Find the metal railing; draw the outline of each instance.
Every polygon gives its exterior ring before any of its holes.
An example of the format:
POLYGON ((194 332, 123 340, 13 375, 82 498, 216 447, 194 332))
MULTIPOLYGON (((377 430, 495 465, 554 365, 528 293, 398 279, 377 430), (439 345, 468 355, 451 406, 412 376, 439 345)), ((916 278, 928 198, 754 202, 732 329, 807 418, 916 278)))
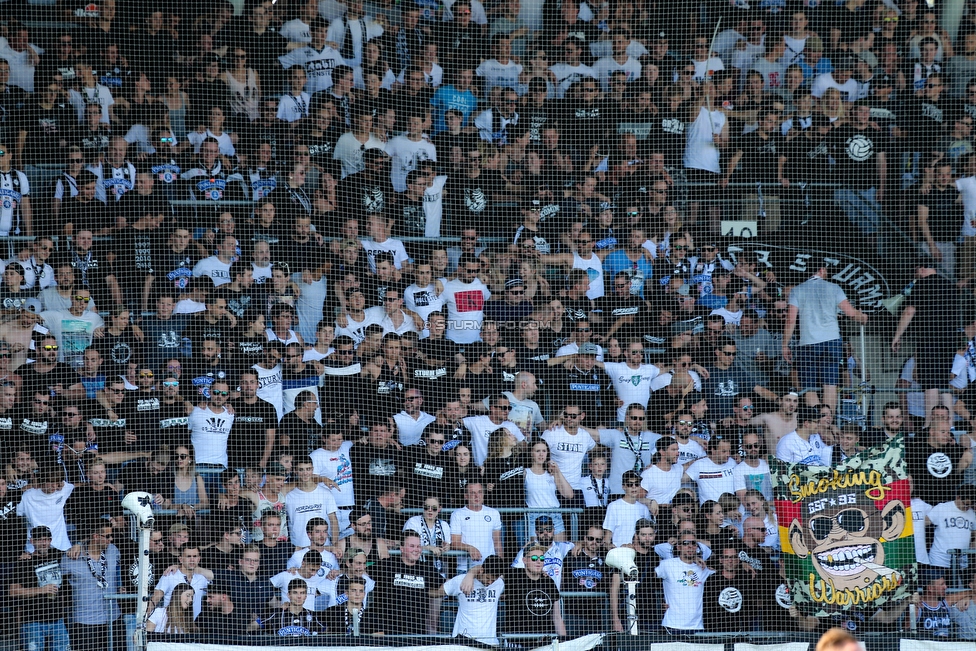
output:
POLYGON ((976 548, 971 548, 967 549, 951 549, 948 551, 950 562, 950 575, 951 581, 947 582, 950 588, 969 588, 964 583, 962 573, 965 569, 973 567, 973 563, 976 562, 976 548))

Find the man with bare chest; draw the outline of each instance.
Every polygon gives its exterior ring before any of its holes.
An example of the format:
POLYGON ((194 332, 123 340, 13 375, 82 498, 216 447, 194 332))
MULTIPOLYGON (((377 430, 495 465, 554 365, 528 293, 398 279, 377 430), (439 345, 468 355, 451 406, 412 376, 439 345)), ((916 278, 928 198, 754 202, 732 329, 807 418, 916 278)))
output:
POLYGON ((7 342, 12 353, 9 367, 12 372, 24 364, 30 353, 30 341, 35 334, 47 334, 47 329, 40 325, 42 321, 37 313, 28 309, 21 309, 19 313, 6 317, 0 328, 0 340, 7 342))
POLYGON ((779 397, 779 411, 754 416, 749 423, 754 426, 761 426, 765 435, 766 449, 770 451, 774 451, 780 439, 785 435, 796 430, 798 425, 796 415, 799 399, 798 395, 795 391, 791 390, 779 397))

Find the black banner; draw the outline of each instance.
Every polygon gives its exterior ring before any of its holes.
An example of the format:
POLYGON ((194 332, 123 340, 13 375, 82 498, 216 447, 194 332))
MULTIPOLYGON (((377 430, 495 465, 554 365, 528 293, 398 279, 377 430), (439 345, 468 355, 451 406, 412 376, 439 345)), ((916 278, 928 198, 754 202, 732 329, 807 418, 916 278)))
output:
POLYGON ((730 245, 726 248, 724 258, 734 264, 740 259, 757 262, 757 271, 765 269, 773 272, 778 283, 793 285, 802 282, 817 270, 809 268, 813 256, 823 256, 830 265, 827 279, 841 286, 853 306, 867 313, 883 310, 882 301, 891 296, 892 292, 886 280, 878 270, 871 265, 852 256, 840 254, 757 243, 746 246, 730 245))

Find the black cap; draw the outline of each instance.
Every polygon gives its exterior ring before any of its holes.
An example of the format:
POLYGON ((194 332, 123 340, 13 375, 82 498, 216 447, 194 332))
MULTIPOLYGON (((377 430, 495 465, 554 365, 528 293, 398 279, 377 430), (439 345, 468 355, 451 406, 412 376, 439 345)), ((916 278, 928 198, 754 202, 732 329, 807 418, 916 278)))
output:
POLYGON ((372 147, 363 151, 363 158, 364 162, 370 162, 377 159, 381 159, 386 160, 390 158, 383 148, 376 147, 372 147))
POLYGON ((216 579, 208 584, 206 588, 206 594, 230 594, 229 587, 226 582, 216 579))
POLYGON ((31 529, 30 536, 32 540, 40 538, 52 539, 53 535, 50 528, 42 525, 43 526, 37 526, 31 529))
POLYGON ((800 426, 805 422, 817 422, 820 420, 821 414, 820 410, 815 407, 807 405, 802 405, 797 410, 797 421, 800 426))
POLYGON ((852 56, 842 56, 833 62, 834 70, 853 70, 856 68, 858 60, 852 56))
POLYGON ((677 493, 672 499, 671 503, 672 507, 679 506, 692 505, 697 504, 697 500, 693 496, 686 493, 677 493))

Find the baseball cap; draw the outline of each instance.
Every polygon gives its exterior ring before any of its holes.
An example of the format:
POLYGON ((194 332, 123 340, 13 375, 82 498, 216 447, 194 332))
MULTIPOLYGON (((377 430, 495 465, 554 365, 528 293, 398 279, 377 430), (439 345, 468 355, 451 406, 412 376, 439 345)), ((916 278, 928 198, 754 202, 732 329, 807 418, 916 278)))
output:
POLYGON ((286 470, 282 464, 278 462, 270 462, 267 467, 266 474, 270 476, 285 476, 288 474, 286 470))
POLYGON ((801 425, 805 422, 815 422, 819 421, 821 414, 818 408, 807 405, 802 405, 797 410, 797 422, 801 425))
POLYGON ((671 507, 680 506, 693 505, 697 503, 697 500, 690 494, 681 492, 683 493, 677 493, 673 498, 671 502, 671 507))
POLYGON ((360 548, 354 547, 350 547, 345 550, 342 560, 345 562, 352 559, 356 556, 361 554, 365 555, 365 551, 360 548))
POLYGON ((894 86, 894 80, 893 76, 887 73, 883 73, 878 75, 877 75, 872 78, 872 83, 875 88, 884 87, 890 87, 894 86))
POLYGON ((852 70, 856 67, 857 59, 852 56, 840 56, 833 62, 835 70, 852 70))
POLYGON ((521 208, 524 210, 541 210, 543 206, 542 202, 538 199, 529 199, 523 202, 521 208))
POLYGON ((822 52, 823 50, 823 44, 821 38, 818 36, 814 35, 807 38, 804 50, 809 50, 813 51, 822 52))
POLYGON ((505 285, 506 290, 511 288, 524 286, 524 282, 522 278, 518 277, 511 277, 506 280, 505 285))
POLYGON ((857 56, 859 60, 866 63, 872 70, 878 66, 878 60, 876 56, 868 50, 864 51, 860 52, 857 56))
POLYGON ((229 587, 227 583, 218 579, 209 582, 206 588, 206 594, 230 594, 229 587))
POLYGON ((31 539, 45 538, 49 539, 53 538, 53 536, 50 528, 42 525, 43 526, 37 526, 31 529, 30 535, 31 539))
POLYGON ((170 535, 171 534, 186 532, 189 532, 189 528, 184 524, 180 523, 175 524, 171 525, 168 531, 170 535))
POLYGON ((367 148, 363 153, 363 158, 364 162, 370 162, 377 159, 383 159, 385 160, 390 158, 388 154, 381 148, 375 147, 367 148))
POLYGON ((677 289, 677 294, 684 296, 690 296, 691 292, 690 286, 687 284, 683 284, 677 289))
POLYGON ((595 344, 589 342, 584 344, 579 348, 579 353, 585 355, 598 355, 600 351, 599 352, 599 347, 595 344))
POLYGON ((663 31, 660 31, 655 35, 654 40, 658 41, 659 42, 668 41, 668 37, 666 32, 662 30, 663 31))
POLYGON ((923 587, 927 586, 932 583, 945 576, 944 572, 937 568, 933 568, 929 567, 919 571, 919 585, 923 587))
POLYGON ((24 302, 23 307, 24 310, 37 314, 39 314, 42 310, 42 306, 39 300, 35 298, 29 298, 24 302))

